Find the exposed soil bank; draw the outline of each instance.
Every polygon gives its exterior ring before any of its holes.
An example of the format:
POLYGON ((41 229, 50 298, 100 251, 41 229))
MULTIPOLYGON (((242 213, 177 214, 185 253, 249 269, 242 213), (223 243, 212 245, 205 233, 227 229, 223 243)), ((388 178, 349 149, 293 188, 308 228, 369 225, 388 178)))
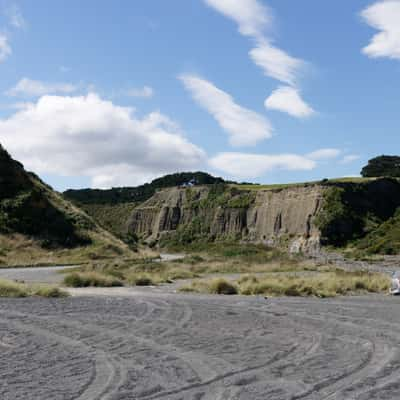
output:
POLYGON ((6 400, 25 399, 69 399, 90 400, 157 399, 186 400, 319 399, 349 400, 397 399, 400 388, 400 354, 398 350, 400 335, 400 299, 387 296, 371 296, 367 298, 347 298, 331 300, 296 299, 275 299, 178 295, 171 295, 148 291, 131 290, 130 294, 123 292, 116 296, 82 296, 53 300, 34 299, 0 300, 0 398, 6 400))

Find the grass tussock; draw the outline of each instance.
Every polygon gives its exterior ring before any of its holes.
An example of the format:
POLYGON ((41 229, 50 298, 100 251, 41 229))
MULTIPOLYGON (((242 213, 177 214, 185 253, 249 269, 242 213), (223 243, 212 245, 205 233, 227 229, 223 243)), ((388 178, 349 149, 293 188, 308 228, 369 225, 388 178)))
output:
POLYGON ((216 278, 211 281, 209 285, 209 289, 210 293, 216 294, 229 295, 234 295, 238 294, 238 289, 236 285, 224 279, 220 278, 216 278))
POLYGON ((281 275, 283 276, 263 276, 247 275, 242 277, 235 282, 231 282, 223 280, 221 282, 211 281, 195 281, 191 285, 180 288, 181 292, 190 292, 222 294, 234 294, 233 290, 243 295, 263 295, 275 297, 287 296, 298 297, 308 297, 310 296, 323 298, 354 294, 388 292, 390 285, 390 279, 383 274, 363 272, 348 272, 337 270, 333 272, 321 273, 308 277, 281 275), (231 293, 223 293, 223 289, 219 291, 215 288, 224 288, 230 286, 233 288, 231 293))
POLYGON ((178 291, 185 292, 206 293, 210 294, 229 295, 235 295, 239 293, 238 286, 234 283, 229 281, 222 278, 216 278, 209 281, 195 281, 188 285, 181 287, 178 291))
POLYGON ((123 282, 117 278, 104 274, 97 272, 74 272, 65 276, 64 280, 64 284, 69 287, 114 287, 123 286, 123 282))
POLYGON ((29 285, 12 281, 0 279, 0 297, 17 298, 21 298, 35 296, 49 298, 59 298, 66 297, 69 295, 65 292, 57 287, 41 285, 43 286, 29 285))
POLYGON ((155 277, 148 274, 140 273, 133 273, 129 275, 128 276, 126 280, 129 285, 136 286, 155 286, 159 284, 160 280, 155 278, 155 277))
POLYGON ((106 262, 101 262, 91 263, 81 267, 77 268, 66 276, 67 281, 65 283, 70 285, 95 286, 102 286, 102 280, 106 279, 106 285, 109 286, 109 279, 118 281, 119 285, 148 286, 158 285, 164 283, 171 283, 176 280, 191 279, 201 276, 194 271, 194 265, 180 264, 154 261, 150 259, 143 259, 141 260, 133 259, 131 260, 116 260, 110 263, 106 262), (94 277, 95 283, 87 283, 88 277, 92 279, 94 277))

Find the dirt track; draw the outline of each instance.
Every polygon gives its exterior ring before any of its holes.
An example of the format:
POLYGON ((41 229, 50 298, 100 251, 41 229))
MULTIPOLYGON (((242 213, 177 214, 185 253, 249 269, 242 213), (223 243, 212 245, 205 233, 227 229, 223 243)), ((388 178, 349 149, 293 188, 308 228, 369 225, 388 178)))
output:
POLYGON ((0 300, 0 398, 4 400, 25 399, 45 400, 148 399, 200 400, 257 399, 344 399, 398 399, 400 387, 400 321, 400 299, 387 297, 349 298, 337 300, 271 299, 175 295, 152 292, 132 292, 126 296, 96 296, 51 300, 42 299, 0 300))

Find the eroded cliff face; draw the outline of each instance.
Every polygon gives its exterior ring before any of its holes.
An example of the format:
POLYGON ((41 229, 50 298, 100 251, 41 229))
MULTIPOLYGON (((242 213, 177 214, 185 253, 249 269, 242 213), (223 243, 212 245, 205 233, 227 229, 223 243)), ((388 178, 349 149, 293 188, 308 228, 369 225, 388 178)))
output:
POLYGON ((150 199, 134 210, 129 222, 129 231, 148 241, 157 240, 167 235, 179 235, 183 241, 187 240, 206 239, 212 240, 233 239, 254 243, 264 243, 270 245, 286 245, 292 252, 307 251, 319 251, 320 233, 314 222, 315 217, 321 209, 324 187, 317 185, 312 185, 278 190, 240 190, 233 188, 227 188, 215 194, 213 188, 207 187, 197 187, 188 189, 180 188, 166 189, 158 192, 150 199))

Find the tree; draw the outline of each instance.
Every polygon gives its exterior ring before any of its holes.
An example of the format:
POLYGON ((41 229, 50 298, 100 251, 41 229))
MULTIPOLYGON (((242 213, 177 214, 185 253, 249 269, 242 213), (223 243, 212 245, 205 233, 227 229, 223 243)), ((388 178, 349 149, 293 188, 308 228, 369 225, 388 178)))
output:
POLYGON ((364 177, 400 177, 400 156, 393 156, 383 155, 369 160, 368 165, 362 169, 361 174, 364 177))

